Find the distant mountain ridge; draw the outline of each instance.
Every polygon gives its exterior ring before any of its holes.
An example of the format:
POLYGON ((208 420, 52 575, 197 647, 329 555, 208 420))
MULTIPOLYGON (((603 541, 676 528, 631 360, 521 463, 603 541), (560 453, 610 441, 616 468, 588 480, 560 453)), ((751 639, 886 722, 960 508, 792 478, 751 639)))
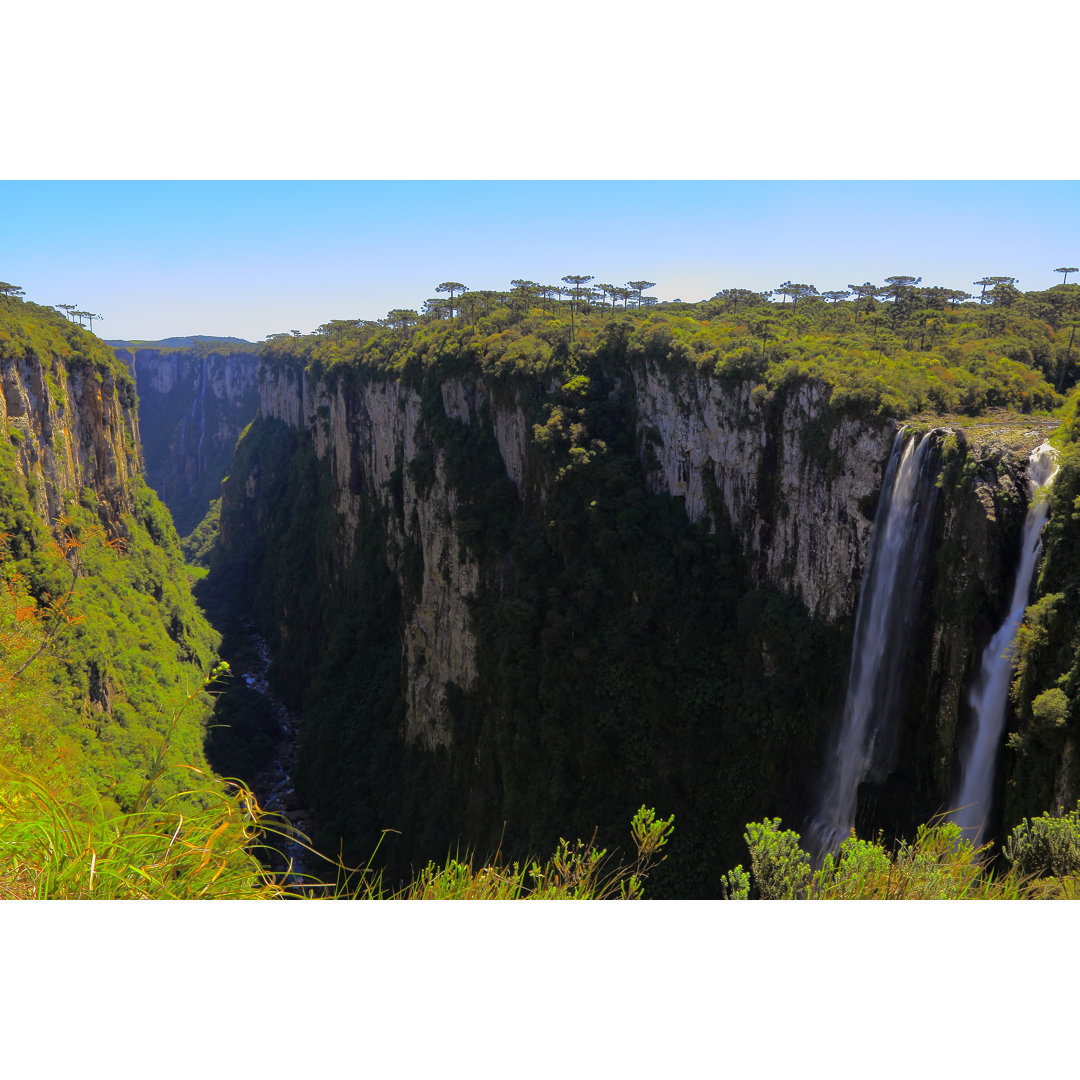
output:
POLYGON ((221 343, 251 345, 256 343, 237 337, 202 335, 172 337, 156 340, 141 340, 137 339, 129 340, 106 340, 106 344, 113 347, 152 347, 156 346, 173 347, 190 347, 200 343, 221 343))

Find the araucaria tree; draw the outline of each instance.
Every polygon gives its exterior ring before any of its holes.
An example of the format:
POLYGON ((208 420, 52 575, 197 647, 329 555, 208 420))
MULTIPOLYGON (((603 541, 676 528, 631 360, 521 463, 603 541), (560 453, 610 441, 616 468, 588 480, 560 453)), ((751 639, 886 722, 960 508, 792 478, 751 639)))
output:
POLYGON ((616 299, 616 286, 612 284, 599 284, 594 287, 601 299, 601 309, 603 310, 605 306, 606 297, 610 295, 612 299, 612 307, 614 311, 616 299))
POLYGON ((858 322, 859 301, 867 300, 866 307, 872 307, 872 301, 874 297, 884 291, 881 287, 872 284, 868 281, 860 285, 849 284, 848 289, 855 294, 856 300, 854 305, 855 315, 855 322, 858 322))
POLYGON ((890 324, 894 328, 901 317, 906 315, 911 307, 916 288, 921 282, 922 278, 908 275, 895 275, 886 278, 883 289, 885 295, 892 299, 893 305, 890 315, 890 324))
POLYGON ((593 275, 564 275, 561 280, 571 285, 571 342, 573 342, 575 333, 574 324, 574 317, 576 301, 584 295, 585 291, 584 286, 593 279, 593 275))
POLYGON ((1067 274, 1080 272, 1080 268, 1074 267, 1059 267, 1055 269, 1054 273, 1063 273, 1063 284, 1067 283, 1067 274))
POLYGON ((885 279, 884 293, 892 298, 894 303, 898 303, 916 286, 921 282, 922 278, 908 275, 895 275, 885 279))
POLYGON ((793 308, 796 307, 799 300, 819 295, 816 287, 803 283, 793 283, 790 281, 784 281, 775 291, 784 297, 783 303, 786 304, 786 299, 790 296, 793 301, 793 308))
POLYGON ((415 324, 419 321, 419 317, 417 313, 414 309, 394 309, 387 313, 386 319, 382 321, 391 328, 405 330, 411 325, 415 324))
POLYGON ((763 294, 740 288, 732 288, 718 291, 711 299, 720 303, 725 311, 729 311, 732 315, 737 314, 740 307, 747 308, 760 303, 764 299, 763 294))
POLYGON ((455 293, 464 293, 468 287, 459 282, 448 282, 439 283, 435 288, 436 293, 449 293, 449 301, 448 299, 451 320, 453 319, 455 307, 453 301, 455 293))
POLYGON ((972 283, 981 287, 982 291, 980 295, 980 303, 984 305, 987 301, 987 289, 1001 284, 1015 285, 1018 279, 1008 276, 983 276, 985 277, 972 283))
POLYGON ((522 315, 527 314, 531 304, 533 296, 537 294, 541 287, 537 282, 526 279, 515 279, 510 282, 512 289, 511 296, 513 301, 520 303, 522 315))
POLYGON ((656 283, 647 281, 632 281, 627 283, 627 286, 635 291, 638 306, 642 305, 642 293, 645 289, 649 289, 654 287, 656 283))
POLYGON ((93 319, 101 319, 104 317, 99 314, 92 313, 88 311, 82 311, 76 310, 72 314, 79 319, 81 325, 83 325, 83 320, 86 319, 89 323, 89 328, 92 333, 93 323, 93 319))

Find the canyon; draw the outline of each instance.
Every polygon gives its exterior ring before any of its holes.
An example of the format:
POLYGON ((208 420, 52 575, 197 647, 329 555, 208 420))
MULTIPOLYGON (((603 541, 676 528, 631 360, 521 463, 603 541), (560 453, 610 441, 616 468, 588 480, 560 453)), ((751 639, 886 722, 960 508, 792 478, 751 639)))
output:
MULTIPOLYGON (((798 375, 772 384, 646 356, 604 355, 585 371, 497 370, 455 354, 413 370, 326 369, 288 351, 208 344, 116 346, 123 368, 98 360, 66 365, 37 351, 5 357, 1 373, 11 466, 39 522, 53 523, 74 502, 120 530, 133 514, 155 528, 142 471, 189 533, 220 493, 220 528, 207 577, 194 585, 204 604, 248 625, 269 650, 268 686, 300 721, 291 778, 318 845, 362 861, 379 845, 390 874, 402 876, 458 845, 524 859, 568 834, 613 839, 642 802, 676 815, 678 842, 656 878, 654 896, 717 896, 721 872, 739 860, 745 822, 773 815, 813 833, 841 720, 872 542, 892 459, 917 443, 926 457, 919 555, 901 588, 911 607, 889 639, 888 736, 845 789, 848 807, 830 830, 899 836, 952 807, 977 719, 971 696, 987 648, 1011 607, 1029 497, 1028 460, 1056 423, 1020 416, 895 418, 839 401, 825 380, 798 375)), ((992 777, 987 836, 999 836, 1009 813, 1043 810, 1048 791, 1065 805, 1079 793, 1068 733, 1029 732, 1014 716, 992 777)), ((87 694, 107 714, 125 686, 103 659, 88 661, 87 694)), ((169 632, 186 663, 208 655, 209 632, 183 620, 175 603, 169 632)))
MULTIPOLYGON (((299 763, 300 787, 318 817, 352 837, 358 852, 373 834, 354 831, 334 801, 361 800, 361 816, 393 822, 417 841, 401 845, 404 866, 463 836, 480 845, 540 848, 555 829, 613 828, 633 786, 646 801, 677 801, 690 858, 673 855, 672 894, 708 895, 716 881, 690 859, 711 846, 717 866, 734 859, 741 824, 771 812, 808 825, 843 702, 842 687, 883 473, 902 424, 833 410, 826 384, 806 379, 763 396, 751 380, 733 383, 645 363, 617 367, 587 390, 633 459, 635 499, 657 500, 679 519, 682 543, 697 545, 690 560, 715 561, 730 578, 711 582, 699 608, 676 612, 650 582, 625 579, 588 535, 605 489, 576 489, 573 465, 554 466, 544 445, 544 417, 585 415, 578 388, 553 382, 457 371, 416 385, 400 378, 319 379, 298 362, 263 366, 251 446, 241 444, 222 494, 222 558, 247 566, 249 603, 274 652, 279 684, 311 724, 299 763), (609 681, 629 677, 611 640, 637 624, 642 635, 681 634, 715 650, 706 673, 681 658, 631 676, 656 683, 647 707, 638 688, 612 690, 609 681), (294 550, 304 563, 305 586, 288 587, 289 565, 268 551, 298 538, 295 525, 273 510, 296 481, 287 476, 301 461, 328 514, 294 550), (328 693, 312 639, 339 653, 335 677, 364 673, 368 705, 328 693), (345 635, 336 604, 375 587, 392 599, 367 613, 376 634, 345 635), (581 585, 582 565, 605 595, 544 595, 538 571, 581 585), (378 773, 347 757, 338 762, 342 744, 393 765, 378 773), (648 718, 631 724, 620 711, 635 701, 648 718), (531 564, 522 547, 526 534, 545 556, 531 564), (426 794, 393 799, 414 780, 426 794), (577 730, 557 713, 579 709, 577 730)), ((1025 461, 1048 427, 1014 418, 997 426, 921 428, 935 452, 924 565, 908 584, 913 612, 898 643, 888 764, 861 778, 854 823, 862 836, 883 829, 899 835, 950 807, 972 718, 965 696, 1009 595, 1026 504, 1025 461)))

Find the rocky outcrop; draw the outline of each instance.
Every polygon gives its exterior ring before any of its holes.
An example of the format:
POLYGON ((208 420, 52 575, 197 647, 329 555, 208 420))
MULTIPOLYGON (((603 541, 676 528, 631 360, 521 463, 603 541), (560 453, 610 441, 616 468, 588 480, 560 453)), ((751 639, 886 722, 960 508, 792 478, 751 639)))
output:
POLYGON ((0 358, 0 378, 3 390, 0 406, 7 435, 16 449, 16 460, 39 518, 51 525, 64 511, 65 503, 87 489, 95 494, 102 517, 114 525, 133 508, 132 481, 140 472, 139 428, 134 395, 129 383, 118 384, 115 373, 85 364, 68 365, 57 356, 42 357, 30 349, 19 358, 0 358))

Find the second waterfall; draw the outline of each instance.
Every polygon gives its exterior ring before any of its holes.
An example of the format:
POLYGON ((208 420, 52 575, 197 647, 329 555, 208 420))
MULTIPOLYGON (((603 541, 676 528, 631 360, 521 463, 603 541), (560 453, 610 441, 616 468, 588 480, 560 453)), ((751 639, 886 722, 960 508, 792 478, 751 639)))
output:
POLYGON ((1026 607, 1041 549, 1041 533, 1049 513, 1048 489, 1057 471, 1056 452, 1045 442, 1031 453, 1028 463, 1028 481, 1031 492, 1031 500, 1024 525, 1016 577, 1008 613, 984 653, 979 676, 968 697, 975 721, 961 759, 961 781, 950 817, 964 829, 967 837, 978 844, 985 840, 989 815, 992 807, 996 758, 1005 723, 1009 689, 1013 673, 1011 650, 1026 607))
POLYGON ((871 535, 869 552, 858 604, 855 633, 842 720, 827 761, 821 797, 807 831, 807 847, 821 856, 833 850, 848 836, 855 823, 859 785, 868 779, 883 780, 892 767, 909 630, 921 591, 919 587, 931 535, 937 493, 938 451, 937 431, 913 436, 902 430, 896 436, 885 473, 871 535))

